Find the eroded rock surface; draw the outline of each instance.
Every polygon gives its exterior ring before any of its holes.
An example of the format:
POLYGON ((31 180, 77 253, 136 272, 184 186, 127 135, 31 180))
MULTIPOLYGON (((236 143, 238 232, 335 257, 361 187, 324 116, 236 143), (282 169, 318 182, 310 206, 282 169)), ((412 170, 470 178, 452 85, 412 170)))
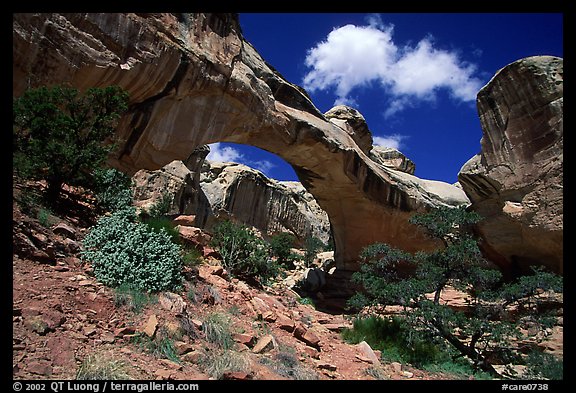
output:
POLYGON ((477 228, 484 241, 484 251, 494 260, 511 273, 526 271, 530 265, 543 265, 559 273, 563 273, 563 59, 549 56, 539 56, 519 60, 501 69, 478 94, 477 102, 483 133, 481 141, 481 153, 470 159, 462 168, 459 174, 459 181, 472 203, 472 208, 486 218, 477 228))
POLYGON ((423 180, 378 164, 367 157, 370 145, 366 132, 350 132, 328 120, 312 103, 304 90, 286 80, 266 62, 242 36, 238 16, 233 14, 137 14, 133 13, 73 14, 13 14, 13 95, 18 96, 28 87, 66 83, 82 89, 116 84, 130 93, 130 111, 120 120, 117 135, 123 143, 119 153, 111 161, 117 167, 132 174, 141 169, 156 170, 173 161, 186 159, 196 147, 215 142, 232 142, 253 145, 278 155, 292 165, 302 183, 330 218, 335 244, 335 259, 339 268, 357 270, 357 255, 364 246, 379 241, 410 251, 436 249, 441 243, 429 239, 421 230, 407 221, 414 213, 435 206, 469 204, 468 199, 462 190, 448 184, 423 180))

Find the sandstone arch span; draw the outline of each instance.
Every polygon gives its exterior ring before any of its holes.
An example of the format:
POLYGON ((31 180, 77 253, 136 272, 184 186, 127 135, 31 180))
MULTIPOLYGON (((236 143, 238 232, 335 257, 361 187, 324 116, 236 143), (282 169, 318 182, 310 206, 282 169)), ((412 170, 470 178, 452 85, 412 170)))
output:
POLYGON ((197 146, 217 142, 232 142, 252 145, 278 155, 292 165, 300 180, 329 216, 334 235, 336 265, 343 270, 357 270, 357 255, 364 246, 377 241, 387 242, 408 251, 427 250, 440 246, 407 221, 414 212, 434 206, 469 204, 468 199, 461 189, 445 183, 426 180, 380 165, 368 156, 372 146, 371 134, 360 115, 353 119, 342 114, 325 115, 319 112, 301 88, 288 82, 264 60, 242 36, 237 16, 229 14, 14 14, 13 43, 14 95, 19 95, 28 87, 65 82, 82 89, 94 86, 119 85, 131 93, 130 111, 121 120, 117 134, 123 141, 122 149, 112 160, 114 165, 133 174, 138 169, 157 169, 176 159, 185 159, 197 146))

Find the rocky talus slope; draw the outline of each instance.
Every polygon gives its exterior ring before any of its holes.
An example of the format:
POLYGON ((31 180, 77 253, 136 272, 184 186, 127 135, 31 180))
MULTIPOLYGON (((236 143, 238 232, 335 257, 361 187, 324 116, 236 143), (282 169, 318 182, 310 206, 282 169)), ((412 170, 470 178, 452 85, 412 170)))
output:
MULTIPOLYGON (((340 331, 351 326, 351 316, 339 313, 328 313, 307 304, 289 287, 280 283, 269 287, 257 288, 228 275, 213 255, 208 255, 196 264, 184 268, 184 288, 176 293, 162 292, 144 302, 139 310, 134 298, 101 284, 94 278, 91 266, 79 259, 82 239, 96 217, 85 214, 91 211, 90 205, 84 201, 81 208, 71 208, 59 216, 51 214, 40 220, 22 212, 18 202, 13 204, 13 237, 12 374, 14 379, 75 379, 79 370, 107 366, 124 379, 191 380, 226 379, 284 380, 307 379, 330 380, 442 380, 463 378, 452 374, 427 372, 406 364, 385 361, 366 343, 353 345, 343 342, 340 331), (230 334, 224 351, 224 335, 209 335, 209 326, 224 326, 230 334), (224 321, 219 325, 214 325, 214 321, 224 321)), ((559 324, 541 334, 534 335, 525 343, 561 356, 563 352, 563 328, 561 318, 559 324)), ((458 291, 446 291, 443 301, 455 307, 467 307, 465 296, 458 291)), ((185 229, 191 224, 183 217, 176 221, 185 229)), ((206 237, 198 235, 189 241, 206 241, 206 237)), ((393 306, 386 313, 395 313, 393 306)), ((17 185, 15 195, 21 190, 17 185)), ((180 231, 184 235, 192 231, 180 231)))

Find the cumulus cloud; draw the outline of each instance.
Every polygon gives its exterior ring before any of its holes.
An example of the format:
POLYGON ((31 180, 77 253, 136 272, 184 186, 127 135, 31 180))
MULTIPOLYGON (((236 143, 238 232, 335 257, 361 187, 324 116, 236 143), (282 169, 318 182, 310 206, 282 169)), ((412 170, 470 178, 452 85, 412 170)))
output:
POLYGON ((209 144, 210 151, 207 157, 208 161, 221 162, 234 162, 246 165, 256 169, 264 173, 270 177, 271 175, 271 170, 277 166, 275 164, 267 160, 253 160, 241 153, 239 149, 229 146, 224 146, 220 143, 209 144))
POLYGON ((228 146, 223 146, 219 143, 209 144, 210 152, 206 158, 211 161, 220 162, 236 162, 240 163, 245 159, 243 155, 236 149, 232 147, 228 146))
POLYGON ((379 146, 390 147, 399 150, 404 146, 403 140, 407 138, 407 135, 395 134, 390 135, 380 136, 373 136, 373 144, 379 146))
POLYGON ((254 166, 253 167, 270 176, 271 170, 277 166, 271 162, 267 160, 258 160, 260 161, 255 161, 251 162, 250 166, 254 166))
POLYGON ((384 113, 390 116, 406 108, 409 101, 422 100, 426 101, 435 100, 438 91, 445 88, 454 100, 464 102, 474 101, 477 92, 483 84, 475 75, 476 67, 460 59, 458 52, 435 48, 432 37, 424 37, 415 45, 400 45, 393 40, 393 25, 385 25, 377 14, 367 16, 367 26, 347 25, 333 29, 324 40, 308 50, 304 65, 310 68, 303 80, 304 87, 310 91, 334 89, 336 96, 335 105, 341 103, 357 103, 349 94, 356 88, 372 86, 381 86, 387 94, 388 108, 384 113))

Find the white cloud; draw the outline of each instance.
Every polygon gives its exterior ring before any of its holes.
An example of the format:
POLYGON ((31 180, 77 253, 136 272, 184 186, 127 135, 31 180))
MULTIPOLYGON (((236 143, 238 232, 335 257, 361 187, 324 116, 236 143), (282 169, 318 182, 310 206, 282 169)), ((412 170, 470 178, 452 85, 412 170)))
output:
POLYGON ((240 152, 240 150, 230 146, 223 146, 219 143, 209 144, 210 152, 206 158, 210 161, 219 162, 233 162, 245 165, 256 169, 271 177, 271 170, 277 166, 269 160, 259 160, 255 161, 250 159, 240 152))
POLYGON ((457 53, 435 48, 431 37, 425 37, 414 46, 397 44, 392 40, 393 25, 384 25, 379 15, 373 13, 367 17, 367 26, 348 25, 333 29, 324 41, 309 49, 305 61, 310 70, 304 77, 303 84, 308 91, 335 89, 336 96, 335 105, 339 103, 356 103, 349 95, 354 89, 373 85, 378 82, 389 95, 389 107, 385 112, 390 116, 404 109, 409 102, 435 100, 438 90, 446 89, 454 100, 466 102, 473 101, 483 82, 474 76, 476 68, 472 65, 461 60, 457 53))
POLYGON ((211 161, 220 162, 234 162, 243 163, 240 161, 244 160, 244 157, 238 150, 228 146, 223 146, 219 143, 209 144, 210 152, 206 158, 211 161))
POLYGON ((382 30, 372 26, 358 27, 354 25, 347 25, 330 31, 327 39, 308 51, 305 64, 313 69, 305 75, 303 84, 305 88, 311 91, 324 90, 332 86, 336 86, 336 93, 339 99, 345 99, 353 88, 366 85, 379 79, 381 75, 387 72, 391 64, 391 60, 395 58, 396 47, 391 40, 392 28, 382 30))
POLYGON ((271 169, 275 168, 277 166, 271 162, 267 160, 262 160, 258 161, 252 162, 252 165, 250 165, 264 173, 268 176, 270 177, 271 169))
POLYGON ((379 136, 373 136, 373 144, 378 146, 391 147, 400 150, 405 145, 402 141, 409 136, 398 134, 393 134, 391 135, 386 135, 381 137, 379 136))

